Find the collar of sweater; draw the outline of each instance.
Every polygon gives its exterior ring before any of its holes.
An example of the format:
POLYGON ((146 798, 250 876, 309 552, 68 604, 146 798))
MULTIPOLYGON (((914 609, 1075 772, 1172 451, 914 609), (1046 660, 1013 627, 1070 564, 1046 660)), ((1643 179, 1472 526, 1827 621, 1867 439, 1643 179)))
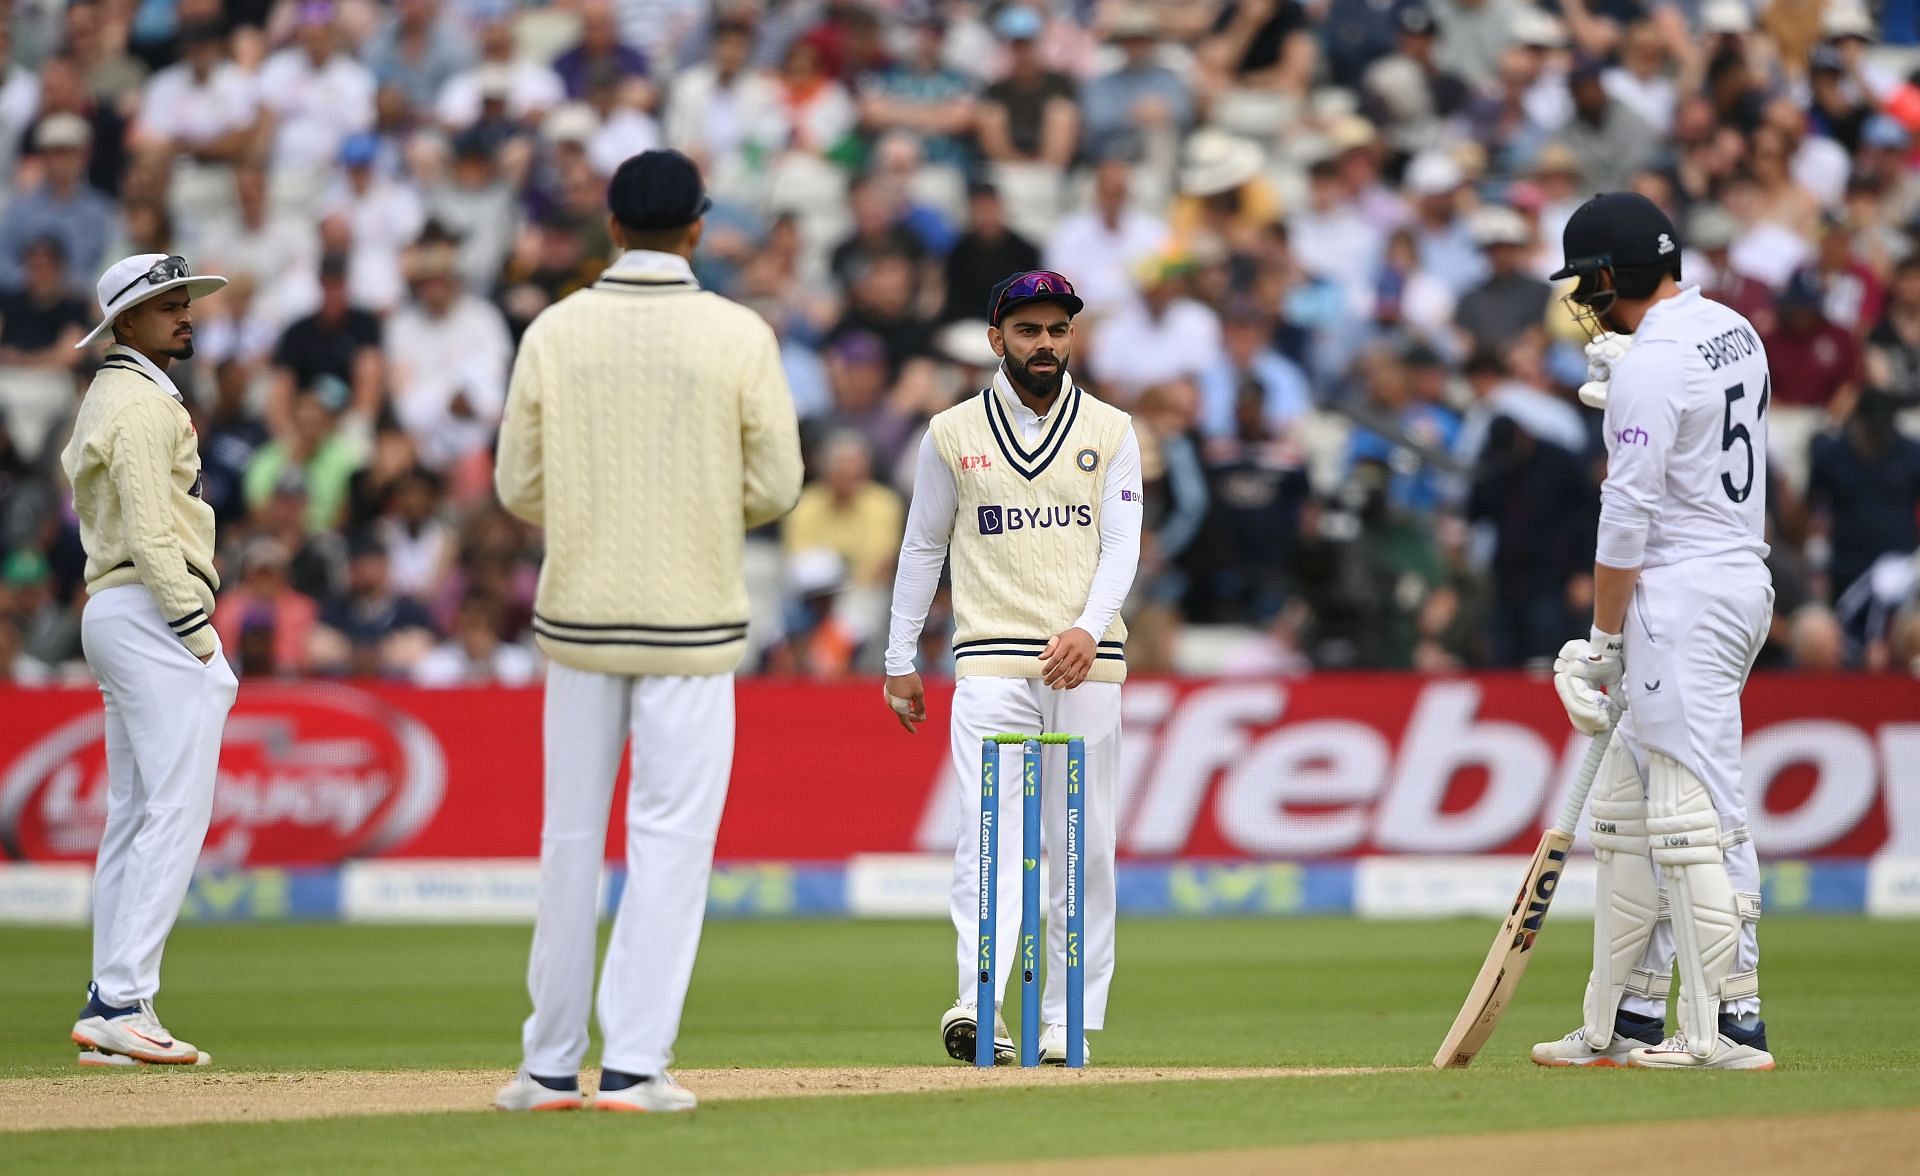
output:
MULTIPOLYGON (((1021 399, 1012 385, 1003 365, 995 371, 992 386, 1007 411, 1013 414, 1013 418, 1024 425, 1045 423, 1050 417, 1037 414, 1021 399)), ((1051 403, 1050 410, 1057 410, 1067 399, 1075 384, 1070 372, 1062 368, 1060 390, 1051 403)))
POLYGON ((143 354, 125 345, 112 344, 105 353, 108 359, 119 358, 129 359, 143 370, 154 382, 159 389, 177 401, 184 403, 184 397, 165 371, 160 368, 143 354))
POLYGON ((626 250, 604 273, 604 277, 656 282, 677 281, 698 285, 691 266, 685 258, 677 254, 641 249, 626 250))

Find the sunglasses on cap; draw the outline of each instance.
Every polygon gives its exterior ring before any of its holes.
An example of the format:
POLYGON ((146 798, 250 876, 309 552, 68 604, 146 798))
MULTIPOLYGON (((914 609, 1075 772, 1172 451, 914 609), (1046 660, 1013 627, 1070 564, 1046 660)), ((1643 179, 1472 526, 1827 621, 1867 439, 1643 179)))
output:
POLYGON ((109 301, 116 301, 142 283, 159 286, 191 275, 187 261, 181 256, 171 255, 157 262, 145 273, 132 280, 115 293, 109 301))
POLYGON ((997 289, 989 321, 997 326, 1008 311, 1026 303, 1038 301, 1057 301, 1066 306, 1070 313, 1078 313, 1085 305, 1077 296, 1070 281, 1058 272, 1049 270, 1033 270, 1020 273, 1008 279, 997 289))

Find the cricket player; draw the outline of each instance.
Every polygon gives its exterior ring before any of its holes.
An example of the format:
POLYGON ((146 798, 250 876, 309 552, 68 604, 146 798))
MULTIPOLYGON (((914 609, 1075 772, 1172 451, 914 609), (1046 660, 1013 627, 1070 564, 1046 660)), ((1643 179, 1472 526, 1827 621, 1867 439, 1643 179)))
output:
MULTIPOLYGON (((1077 734, 1086 740, 1085 869, 1085 1029, 1102 1029, 1114 964, 1116 799, 1126 628, 1118 614, 1136 572, 1140 542, 1142 491, 1138 444, 1128 415, 1083 393, 1069 375, 1075 316, 1083 305, 1066 278, 1050 270, 1017 273, 995 286, 988 309, 988 341, 1002 361, 989 388, 935 417, 922 444, 897 571, 884 687, 887 704, 908 733, 927 717, 926 700, 913 655, 946 558, 951 558, 957 684, 951 724, 951 750, 963 813, 951 895, 959 998, 940 1020, 943 1046, 954 1059, 972 1061, 976 1033, 979 791, 975 785, 984 736, 1004 732, 1077 734)), ((1043 840, 1051 863, 1047 960, 1064 960, 1067 869, 1054 851, 1065 843, 1065 747, 1048 746, 1044 754, 1043 840)), ((1049 963, 1045 979, 1040 1062, 1066 1064, 1064 970, 1049 963)), ((1019 925, 1022 872, 1002 870, 997 897, 1001 926, 1019 925)), ((995 1060, 1017 1061, 1010 1033, 995 1008, 995 1060)), ((1004 860, 1018 860, 1019 820, 1000 825, 1004 860)), ((1004 992, 1016 952, 996 956, 995 991, 1004 992)))
POLYGON ((516 357, 498 449, 496 488, 507 510, 545 529, 546 549, 535 605, 534 632, 551 662, 545 686, 544 818, 537 918, 527 979, 534 1009, 524 1024, 522 1070, 495 1098, 502 1110, 581 1108, 578 1073, 586 1050, 609 805, 623 748, 632 762, 626 817, 626 882, 612 930, 596 1006, 604 1044, 597 1110, 691 1111, 697 1099, 667 1075, 703 921, 714 844, 729 781, 734 741, 733 675, 746 649, 748 601, 742 573, 743 532, 784 515, 799 496, 802 472, 797 423, 773 332, 754 312, 699 288, 690 266, 709 203, 696 165, 675 151, 650 151, 624 161, 609 183, 610 234, 623 253, 596 283, 548 308, 530 325, 516 357))
POLYGON ((239 687, 211 623, 217 588, 214 510, 204 501, 196 428, 168 372, 171 362, 194 355, 192 301, 226 286, 224 277, 193 275, 182 257, 141 253, 113 264, 96 284, 102 320, 78 345, 84 348, 108 333, 114 340, 78 411, 71 438, 61 456, 80 526, 88 598, 82 617, 82 648, 104 699, 108 785, 107 813, 93 881, 93 983, 72 1035, 82 1064, 206 1064, 209 1056, 165 1029, 154 1009, 164 948, 188 888, 211 819, 222 729, 239 687))
POLYGON ((1764 533, 1770 375, 1758 333, 1740 313, 1681 286, 1680 243, 1670 219, 1643 195, 1616 193, 1593 198, 1576 211, 1564 231, 1565 265, 1554 278, 1578 277, 1571 299, 1580 318, 1607 331, 1589 349, 1593 377, 1582 396, 1603 405, 1608 462, 1596 548, 1594 622, 1589 638, 1567 642, 1556 661, 1555 685, 1576 728, 1591 735, 1613 722, 1603 688, 1629 705, 1589 794, 1599 879, 1593 964, 1581 1030, 1532 1050, 1537 1064, 1771 1070, 1757 976, 1760 881, 1741 780, 1741 692, 1769 628, 1774 598, 1764 533), (1665 1011, 1676 961, 1681 983, 1677 1031, 1666 1033, 1665 1011))

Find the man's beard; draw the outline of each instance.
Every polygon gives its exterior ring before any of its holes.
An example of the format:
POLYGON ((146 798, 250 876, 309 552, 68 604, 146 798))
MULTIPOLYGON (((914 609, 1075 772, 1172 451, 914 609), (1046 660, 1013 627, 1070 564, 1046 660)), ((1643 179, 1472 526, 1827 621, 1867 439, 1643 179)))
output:
POLYGON ((171 360, 190 360, 194 354, 194 342, 190 337, 181 341, 173 348, 160 353, 171 360))
POLYGON ((1038 399, 1049 400, 1061 391, 1065 370, 1065 363, 1051 352, 1040 352, 1030 357, 1023 363, 1008 356, 1006 366, 1010 380, 1021 390, 1038 399), (1055 366, 1051 372, 1034 373, 1027 367, 1036 359, 1051 360, 1055 366))

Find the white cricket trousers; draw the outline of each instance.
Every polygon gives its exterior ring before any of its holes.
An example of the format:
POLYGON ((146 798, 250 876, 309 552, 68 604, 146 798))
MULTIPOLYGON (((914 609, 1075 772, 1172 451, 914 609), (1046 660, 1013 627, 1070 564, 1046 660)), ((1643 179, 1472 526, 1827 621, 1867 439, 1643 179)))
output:
POLYGON ((626 820, 626 884, 615 918, 596 1005, 604 1042, 602 1066, 634 1074, 660 1074, 671 1059, 704 918, 713 851, 731 771, 735 723, 732 674, 680 677, 631 677, 579 670, 555 663, 547 671, 544 714, 544 811, 538 905, 528 976, 533 1011, 523 1025, 524 1067, 534 1076, 565 1077, 578 1073, 588 1047, 588 1016, 593 990, 599 891, 610 806, 622 749, 630 746, 631 769, 626 820))
POLYGON ((226 718, 236 696, 239 681, 220 650, 204 664, 175 637, 144 585, 124 585, 103 590, 87 600, 82 619, 82 649, 103 695, 108 779, 107 813, 96 865, 93 898, 93 979, 103 1003, 123 1007, 156 996, 164 947, 182 905, 209 826, 213 806, 219 752, 226 718))
MULTIPOLYGON (((1102 1029, 1115 963, 1116 884, 1115 879, 1116 824, 1114 806, 1119 768, 1121 685, 1089 681, 1070 691, 1052 690, 1039 679, 977 676, 957 680, 951 722, 951 751, 962 818, 955 858, 950 910, 957 934, 958 997, 964 1006, 977 1004, 980 789, 983 737, 990 734, 1057 732, 1079 735, 1086 739, 1086 790, 1084 802, 1084 1028, 1102 1029)), ((1042 1019, 1051 1024, 1065 1023, 1064 953, 1067 872, 1064 859, 1065 813, 1066 746, 1047 745, 1042 758, 1042 839, 1049 871, 1042 1019)), ((1004 787, 999 821, 996 984, 1002 1002, 1016 963, 1022 909, 1020 788, 1004 787)), ((1024 752, 1020 745, 1003 745, 1000 778, 1004 782, 1020 781, 1024 752)))
MULTIPOLYGON (((1636 587, 1624 630, 1624 681, 1629 707, 1618 730, 1635 763, 1644 790, 1648 775, 1648 751, 1657 751, 1684 764, 1706 785, 1724 835, 1745 832, 1749 812, 1741 776, 1743 729, 1740 701, 1749 673, 1770 629, 1774 596, 1769 572, 1757 558, 1742 553, 1645 569, 1636 587)), ((1744 835, 1725 849, 1725 864, 1734 890, 1758 894, 1762 886, 1755 845, 1744 835)), ((1640 964, 1661 977, 1671 974, 1675 950, 1670 922, 1657 922, 1640 964)), ((1733 971, 1757 969, 1760 954, 1755 923, 1742 921, 1733 971)), ((1644 1016, 1664 1017, 1665 1002, 1628 994, 1621 1007, 1644 1016)), ((1722 1010, 1733 1017, 1758 1011, 1758 998, 1727 1001, 1722 1010)))

